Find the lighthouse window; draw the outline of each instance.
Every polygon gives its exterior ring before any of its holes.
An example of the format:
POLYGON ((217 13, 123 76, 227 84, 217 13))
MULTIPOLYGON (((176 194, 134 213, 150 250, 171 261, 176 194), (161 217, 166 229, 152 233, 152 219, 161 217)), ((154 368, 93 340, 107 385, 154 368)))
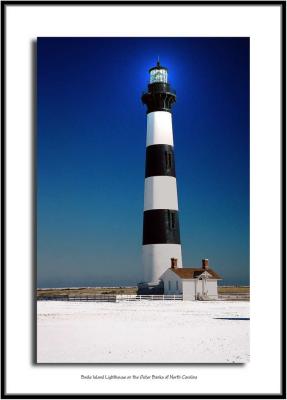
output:
POLYGON ((171 290, 171 281, 168 281, 168 289, 171 290))
POLYGON ((175 227, 175 215, 172 211, 171 216, 171 226, 173 230, 175 227))
POLYGON ((176 223, 176 219, 175 212, 169 210, 168 213, 168 217, 169 229, 175 229, 176 223))
POLYGON ((178 281, 176 281, 176 290, 178 290, 178 281))
POLYGON ((167 169, 171 169, 172 167, 172 156, 171 152, 166 151, 165 154, 166 167, 167 169))
POLYGON ((175 216, 173 212, 171 215, 171 221, 172 229, 176 228, 175 227, 175 216))

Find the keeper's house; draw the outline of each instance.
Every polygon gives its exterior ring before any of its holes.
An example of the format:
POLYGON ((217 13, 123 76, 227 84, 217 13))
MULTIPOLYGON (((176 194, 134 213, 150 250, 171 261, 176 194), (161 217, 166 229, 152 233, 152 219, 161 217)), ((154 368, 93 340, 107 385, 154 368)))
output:
POLYGON ((171 268, 168 269, 162 274, 161 279, 164 285, 164 294, 169 295, 182 295, 184 300, 218 300, 218 281, 222 279, 216 272, 209 268, 208 263, 208 259, 202 259, 202 268, 189 268, 177 267, 177 259, 173 258, 171 260, 171 268))

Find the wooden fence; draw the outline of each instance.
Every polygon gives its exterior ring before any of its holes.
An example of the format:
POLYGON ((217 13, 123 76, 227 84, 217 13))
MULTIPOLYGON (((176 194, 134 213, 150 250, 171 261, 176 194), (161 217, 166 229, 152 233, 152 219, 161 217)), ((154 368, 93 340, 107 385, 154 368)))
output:
POLYGON ((112 295, 98 294, 100 295, 86 296, 69 296, 65 295, 53 296, 40 296, 36 299, 39 301, 63 301, 84 302, 107 302, 130 301, 140 301, 144 300, 151 301, 168 301, 181 300, 183 299, 182 295, 112 295))
MULTIPOLYGON (((66 295, 50 296, 40 296, 36 299, 39 301, 61 301, 84 302, 108 302, 131 301, 183 301, 183 295, 119 295, 97 294, 99 295, 85 296, 70 296, 66 295)), ((228 294, 219 294, 217 298, 217 296, 208 296, 205 298, 200 299, 190 298, 186 298, 186 300, 200 300, 205 301, 205 300, 238 301, 249 301, 250 298, 249 293, 230 293, 228 294)))

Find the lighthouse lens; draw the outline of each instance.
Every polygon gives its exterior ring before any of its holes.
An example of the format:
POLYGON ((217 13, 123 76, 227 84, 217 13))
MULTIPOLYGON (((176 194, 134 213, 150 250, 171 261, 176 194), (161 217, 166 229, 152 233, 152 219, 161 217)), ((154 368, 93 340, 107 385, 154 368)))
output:
POLYGON ((150 71, 150 83, 157 83, 155 82, 167 83, 167 70, 165 69, 154 69, 150 71))

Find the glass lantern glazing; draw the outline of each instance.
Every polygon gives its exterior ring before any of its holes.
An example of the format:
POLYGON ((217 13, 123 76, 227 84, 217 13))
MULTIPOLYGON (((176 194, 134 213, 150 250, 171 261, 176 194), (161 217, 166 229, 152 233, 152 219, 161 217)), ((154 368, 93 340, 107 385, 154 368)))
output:
POLYGON ((156 68, 150 71, 150 84, 155 83, 167 83, 168 74, 166 69, 156 68))

